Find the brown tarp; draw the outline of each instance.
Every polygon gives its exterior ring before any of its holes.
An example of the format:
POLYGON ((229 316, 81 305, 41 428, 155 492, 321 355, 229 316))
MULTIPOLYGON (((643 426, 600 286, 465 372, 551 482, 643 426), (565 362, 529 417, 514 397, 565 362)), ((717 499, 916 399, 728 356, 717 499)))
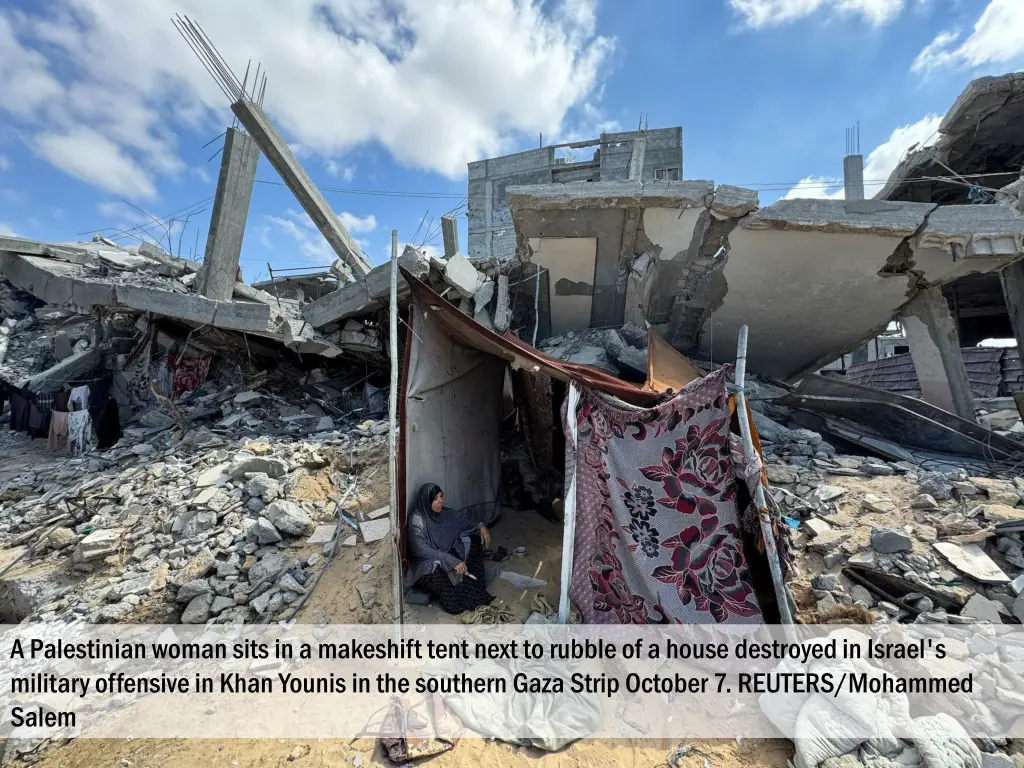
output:
POLYGON ((662 338, 654 329, 650 328, 648 332, 648 374, 646 387, 656 392, 664 392, 670 389, 678 393, 689 383, 702 377, 704 373, 662 338))

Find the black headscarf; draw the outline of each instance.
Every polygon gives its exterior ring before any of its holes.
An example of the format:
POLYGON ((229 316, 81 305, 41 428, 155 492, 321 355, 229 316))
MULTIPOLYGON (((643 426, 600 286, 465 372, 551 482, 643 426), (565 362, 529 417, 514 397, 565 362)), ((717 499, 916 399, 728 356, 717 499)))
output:
POLYGON ((418 491, 411 517, 416 516, 421 516, 423 521, 422 530, 430 545, 443 552, 448 552, 466 531, 464 516, 449 508, 445 508, 439 513, 433 510, 432 503, 442 491, 440 487, 433 483, 427 483, 422 485, 418 491))

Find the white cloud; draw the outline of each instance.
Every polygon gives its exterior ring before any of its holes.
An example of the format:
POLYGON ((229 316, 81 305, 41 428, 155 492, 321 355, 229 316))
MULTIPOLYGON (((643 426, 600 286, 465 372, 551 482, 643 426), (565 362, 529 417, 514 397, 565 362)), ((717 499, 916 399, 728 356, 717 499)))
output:
POLYGON ((335 161, 330 159, 325 162, 325 169, 329 175, 340 178, 346 182, 350 182, 354 180, 355 176, 355 169, 353 166, 341 165, 335 161))
POLYGON ((213 180, 209 172, 203 166, 195 166, 190 168, 189 169, 189 173, 203 183, 208 185, 213 183, 213 180))
POLYGON ((1024 56, 1024 3, 1019 0, 991 0, 975 24, 973 32, 958 46, 954 46, 961 36, 956 32, 946 31, 941 33, 919 53, 911 67, 912 71, 924 73, 943 66, 960 66, 975 67, 1006 62, 1024 56))
POLYGON ((843 195, 843 182, 841 178, 818 176, 812 175, 804 178, 788 191, 782 199, 802 199, 811 198, 842 199, 843 195))
POLYGON ((338 216, 343 226, 351 233, 368 233, 375 230, 377 223, 374 215, 370 214, 361 218, 346 211, 340 211, 338 216))
MULTIPOLYGON (((595 33, 594 0, 439 0, 429 3, 413 0, 297 0, 291 3, 264 3, 255 14, 246 0, 135 0, 56 0, 25 11, 0 10, 0 80, 7 88, 0 106, 28 133, 68 134, 74 130, 91 130, 115 146, 102 149, 117 161, 98 186, 141 197, 152 195, 157 178, 186 170, 177 153, 177 129, 220 130, 230 117, 225 98, 169 22, 175 12, 197 18, 237 73, 256 54, 270 77, 264 106, 290 142, 319 157, 336 157, 362 143, 380 143, 401 163, 460 178, 470 161, 514 147, 523 135, 556 135, 595 90, 615 41, 595 33), (324 82, 332 83, 326 98, 324 82)), ((49 152, 47 159, 78 177, 98 166, 65 153, 49 152)))
POLYGON ((21 204, 27 201, 27 196, 17 190, 9 188, 0 188, 0 200, 12 205, 16 205, 21 204))
POLYGON ((120 146, 109 138, 88 127, 73 127, 65 132, 42 132, 35 137, 35 149, 42 157, 71 175, 111 193, 123 194, 127 196, 149 199, 156 197, 156 188, 148 173, 120 146))
MULTIPOLYGON (((877 147, 867 156, 864 169, 865 197, 871 197, 884 186, 885 182, 907 152, 912 149, 919 149, 933 144, 938 137, 937 130, 942 117, 931 114, 914 123, 902 126, 894 130, 887 141, 877 147)), ((785 194, 784 199, 804 198, 844 199, 843 183, 842 178, 810 176, 802 180, 785 194)))
POLYGON ((99 215, 105 219, 109 219, 116 220, 120 225, 127 224, 136 225, 152 223, 152 219, 142 212, 121 201, 106 201, 98 203, 96 207, 99 215))
POLYGON ((0 155, 0 171, 7 171, 11 169, 13 165, 12 161, 5 155, 0 155))
POLYGON ((0 236, 17 236, 17 234, 13 227, 9 224, 5 222, 0 221, 0 236))
POLYGON ((906 4, 905 0, 729 0, 729 4, 742 18, 747 27, 757 29, 780 25, 795 21, 821 11, 842 15, 857 16, 874 25, 881 26, 895 19, 903 10, 906 4))
POLYGON ((330 265, 337 259, 337 255, 309 218, 304 212, 289 209, 281 216, 268 216, 260 236, 261 243, 266 247, 273 247, 270 235, 274 231, 286 235, 292 239, 298 247, 304 261, 316 265, 330 265))

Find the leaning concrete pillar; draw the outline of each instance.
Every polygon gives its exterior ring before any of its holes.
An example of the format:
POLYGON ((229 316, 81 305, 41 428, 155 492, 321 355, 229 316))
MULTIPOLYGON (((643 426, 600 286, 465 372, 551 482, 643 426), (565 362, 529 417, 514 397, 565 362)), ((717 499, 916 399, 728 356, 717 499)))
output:
POLYGON ((946 300, 938 287, 932 286, 920 291, 902 310, 901 319, 905 331, 924 400, 970 421, 975 421, 973 397, 959 343, 958 334, 946 300))
POLYGON ((199 289, 203 296, 216 300, 232 300, 247 217, 260 151, 252 137, 235 128, 227 128, 221 166, 211 219, 199 289))
POLYGON ((1004 300, 1013 332, 1019 351, 1024 355, 1024 262, 1018 261, 1005 268, 1000 275, 1004 300))

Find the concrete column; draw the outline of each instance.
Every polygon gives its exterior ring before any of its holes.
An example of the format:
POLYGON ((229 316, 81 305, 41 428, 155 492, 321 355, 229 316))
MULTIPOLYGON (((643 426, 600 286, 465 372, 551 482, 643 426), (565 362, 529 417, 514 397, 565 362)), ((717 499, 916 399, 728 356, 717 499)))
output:
POLYGON ((845 201, 860 201, 865 199, 863 172, 863 158, 860 154, 844 156, 843 166, 844 168, 844 179, 845 201))
POLYGON ((940 288, 932 286, 920 291, 902 310, 901 319, 905 331, 924 400, 970 421, 975 421, 973 396, 960 348, 956 326, 940 288))
POLYGON ((1014 336, 1017 341, 1018 350, 1024 355, 1024 262, 1017 261, 1005 268, 1000 274, 1003 295, 1014 336))
POLYGON ((220 301, 228 301, 232 299, 248 212, 260 151, 252 137, 235 128, 227 128, 221 166, 207 241, 199 291, 205 297, 220 301))
POLYGON ((642 180, 642 173, 644 164, 646 148, 646 136, 638 136, 634 139, 628 171, 628 180, 634 181, 638 181, 642 180))
POLYGON ((441 221, 444 249, 444 254, 446 258, 450 258, 456 254, 459 250, 458 221, 456 217, 450 216, 442 216, 441 221))

